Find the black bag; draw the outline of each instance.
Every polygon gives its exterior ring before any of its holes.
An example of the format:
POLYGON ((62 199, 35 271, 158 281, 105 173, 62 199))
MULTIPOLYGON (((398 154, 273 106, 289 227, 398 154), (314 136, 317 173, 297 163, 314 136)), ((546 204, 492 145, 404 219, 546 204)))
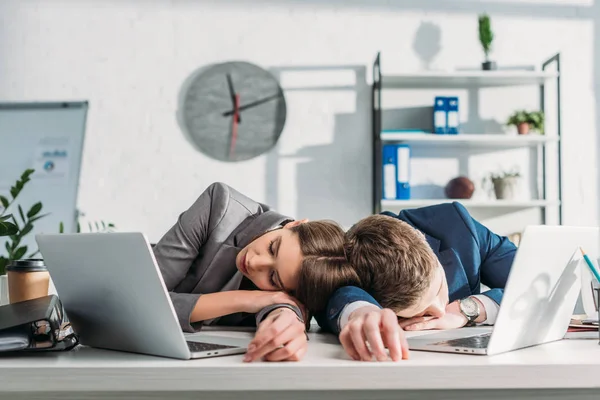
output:
POLYGON ((55 294, 44 297, 6 305, 0 307, 0 352, 6 352, 23 351, 27 352, 40 351, 56 351, 69 350, 77 345, 79 341, 70 324, 59 299, 55 294))

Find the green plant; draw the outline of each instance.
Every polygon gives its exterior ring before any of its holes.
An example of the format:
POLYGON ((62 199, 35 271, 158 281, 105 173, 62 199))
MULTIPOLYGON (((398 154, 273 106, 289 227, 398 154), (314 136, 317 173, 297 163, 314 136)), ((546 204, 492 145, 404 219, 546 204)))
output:
MULTIPOLYGON (((5 269, 10 260, 18 260, 24 257, 29 249, 27 245, 20 246, 22 239, 33 230, 34 222, 44 217, 49 214, 45 214, 39 215, 43 207, 41 202, 36 203, 25 213, 20 205, 17 206, 21 223, 19 223, 16 217, 12 214, 5 214, 10 207, 13 206, 17 198, 25 186, 30 180, 30 176, 34 173, 34 169, 27 169, 10 189, 10 199, 4 196, 0 196, 0 202, 3 207, 2 213, 0 215, 0 236, 8 236, 10 239, 5 242, 6 256, 0 256, 0 275, 5 274, 5 269), (8 222, 9 218, 12 222, 8 222)), ((28 259, 34 257, 40 250, 37 250, 28 255, 28 259)))
MULTIPOLYGON (((113 223, 102 221, 87 221, 88 232, 106 232, 106 233, 114 231, 115 227, 113 223)), ((82 233, 81 225, 81 221, 78 221, 77 224, 76 233, 82 233)), ((64 233, 64 226, 63 222, 60 222, 59 227, 59 233, 64 233)))
POLYGON ((486 14, 482 14, 478 16, 479 39, 484 51, 486 61, 489 61, 489 55, 494 37, 493 30, 492 32, 490 17, 486 14))
POLYGON ((541 111, 534 111, 518 110, 511 115, 507 121, 507 125, 513 125, 517 126, 521 124, 528 124, 530 128, 541 133, 545 132, 544 131, 544 113, 541 111))
POLYGON ((512 178, 521 177, 520 173, 517 168, 514 168, 510 170, 503 170, 499 172, 490 174, 490 179, 493 181, 491 182, 498 181, 508 178, 512 178))

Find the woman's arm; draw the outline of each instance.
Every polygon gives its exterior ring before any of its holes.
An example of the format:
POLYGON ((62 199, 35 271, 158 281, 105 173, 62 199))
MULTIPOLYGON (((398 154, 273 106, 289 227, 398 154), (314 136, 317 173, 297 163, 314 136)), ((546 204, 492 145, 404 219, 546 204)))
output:
POLYGON ((192 313, 196 311, 199 300, 203 295, 190 293, 177 293, 173 291, 185 277, 211 232, 219 223, 227 210, 229 194, 228 188, 225 184, 215 183, 208 187, 200 196, 191 207, 180 215, 176 223, 160 240, 153 249, 158 264, 181 326, 184 331, 191 332, 196 331, 190 323, 204 319, 192 318, 192 313))
POLYGON ((283 303, 287 304, 296 305, 290 296, 283 292, 252 290, 235 290, 230 291, 206 294, 199 297, 191 313, 190 317, 191 321, 201 321, 219 317, 226 315, 240 312, 244 312, 253 314, 270 305, 283 303))

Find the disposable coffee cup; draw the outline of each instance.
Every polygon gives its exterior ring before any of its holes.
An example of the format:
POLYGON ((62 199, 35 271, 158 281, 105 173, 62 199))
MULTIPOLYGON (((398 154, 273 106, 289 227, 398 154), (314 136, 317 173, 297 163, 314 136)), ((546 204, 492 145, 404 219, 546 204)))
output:
POLYGON ((42 259, 27 259, 25 260, 12 260, 6 268, 8 277, 9 297, 10 304, 19 302, 47 296, 49 288, 50 276, 48 271, 42 259))

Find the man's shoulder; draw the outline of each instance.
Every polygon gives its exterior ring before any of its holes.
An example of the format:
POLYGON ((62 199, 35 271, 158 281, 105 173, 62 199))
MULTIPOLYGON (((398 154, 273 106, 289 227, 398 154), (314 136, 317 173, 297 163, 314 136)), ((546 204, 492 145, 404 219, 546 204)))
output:
POLYGON ((455 222, 458 220, 469 220, 471 217, 469 213, 465 207, 457 201, 453 201, 429 206, 412 209, 407 209, 403 210, 397 215, 388 211, 382 212, 381 214, 395 217, 414 226, 417 224, 420 225, 430 225, 428 224, 438 225, 451 222, 455 222))

